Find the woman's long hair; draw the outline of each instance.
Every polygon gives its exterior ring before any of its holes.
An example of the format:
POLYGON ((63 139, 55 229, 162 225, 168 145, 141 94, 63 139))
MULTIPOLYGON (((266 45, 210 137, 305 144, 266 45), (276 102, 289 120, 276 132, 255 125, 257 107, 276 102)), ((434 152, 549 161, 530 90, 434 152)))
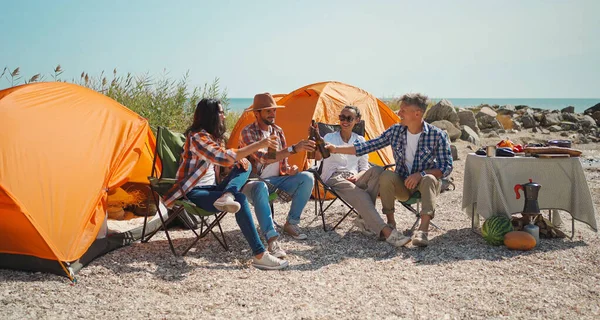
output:
POLYGON ((203 98, 197 105, 194 115, 194 119, 192 125, 186 130, 185 135, 187 135, 192 132, 197 132, 203 129, 212 135, 217 140, 221 141, 226 130, 225 125, 220 116, 220 101, 215 99, 209 99, 203 98))

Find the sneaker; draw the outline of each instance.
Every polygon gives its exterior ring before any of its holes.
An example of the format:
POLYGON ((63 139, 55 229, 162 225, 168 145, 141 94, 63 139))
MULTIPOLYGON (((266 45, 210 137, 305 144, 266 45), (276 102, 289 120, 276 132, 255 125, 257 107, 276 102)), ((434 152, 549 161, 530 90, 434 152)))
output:
POLYGON ((375 237, 375 233, 372 232, 366 228, 366 225, 364 220, 360 217, 359 217, 352 221, 353 224, 361 234, 362 234, 369 237, 375 237))
POLYGON ((235 200, 234 195, 228 192, 226 193, 225 193, 213 203, 213 205, 217 210, 231 213, 235 213, 239 211, 241 207, 239 203, 235 200))
POLYGON ((258 269, 265 270, 279 270, 288 267, 289 263, 288 261, 277 258, 272 255, 268 252, 264 252, 262 259, 253 258, 253 266, 258 269))
POLYGON ((424 247, 426 247, 428 244, 429 243, 428 238, 428 233, 420 230, 417 230, 413 236, 412 241, 415 246, 424 247))
POLYGON ((287 256, 286 252, 282 249, 278 241, 276 239, 269 244, 268 249, 269 253, 273 256, 281 259, 287 256))
POLYGON ((390 235, 385 241, 396 247, 400 247, 404 246, 410 242, 412 238, 403 235, 403 234, 399 232, 395 229, 393 229, 390 235))
POLYGON ((293 225, 286 222, 286 223, 283 228, 284 233, 288 234, 289 235, 293 238, 297 240, 304 240, 308 238, 306 234, 302 233, 300 229, 297 225, 293 225))

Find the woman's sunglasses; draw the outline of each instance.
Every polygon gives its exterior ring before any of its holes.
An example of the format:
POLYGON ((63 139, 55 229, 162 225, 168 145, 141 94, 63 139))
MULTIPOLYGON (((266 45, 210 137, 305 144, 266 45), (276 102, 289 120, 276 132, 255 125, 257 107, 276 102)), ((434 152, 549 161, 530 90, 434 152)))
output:
POLYGON ((350 122, 354 121, 355 117, 351 116, 349 116, 339 115, 339 121, 343 121, 350 122))

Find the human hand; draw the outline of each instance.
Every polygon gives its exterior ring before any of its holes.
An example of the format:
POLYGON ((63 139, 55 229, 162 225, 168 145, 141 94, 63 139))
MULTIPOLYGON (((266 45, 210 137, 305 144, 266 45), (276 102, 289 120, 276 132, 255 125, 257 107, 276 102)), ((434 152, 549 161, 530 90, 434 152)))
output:
POLYGON ((310 140, 300 140, 295 146, 296 153, 297 152, 306 151, 311 152, 315 150, 316 143, 314 141, 310 140))
POLYGON ((332 144, 326 143, 325 146, 325 148, 329 150, 332 154, 336 153, 336 146, 332 144))
POLYGON ((421 174, 417 172, 417 173, 410 174, 404 182, 406 188, 411 190, 415 189, 422 178, 421 174))
POLYGON ((250 163, 248 159, 244 158, 238 160, 237 164, 236 164, 238 168, 243 169, 245 171, 247 171, 249 167, 250 163))
POLYGON ((272 148, 277 150, 279 148, 279 144, 276 135, 272 135, 267 138, 265 138, 260 141, 261 147, 266 148, 272 148))
POLYGON ((288 175, 292 176, 297 174, 298 173, 298 169, 297 165, 292 165, 289 170, 288 173, 288 175))
POLYGON ((351 175, 353 176, 350 176, 346 179, 349 181, 353 183, 357 183, 356 182, 358 179, 356 175, 351 175))

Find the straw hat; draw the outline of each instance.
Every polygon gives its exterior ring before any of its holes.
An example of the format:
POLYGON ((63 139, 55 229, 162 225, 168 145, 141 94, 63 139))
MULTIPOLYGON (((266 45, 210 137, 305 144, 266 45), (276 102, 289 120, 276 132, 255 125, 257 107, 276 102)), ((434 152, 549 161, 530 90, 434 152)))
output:
POLYGON ((263 93, 259 94, 256 94, 254 97, 253 105, 245 111, 259 111, 264 109, 285 108, 285 106, 277 105, 274 99, 270 93, 263 93))

